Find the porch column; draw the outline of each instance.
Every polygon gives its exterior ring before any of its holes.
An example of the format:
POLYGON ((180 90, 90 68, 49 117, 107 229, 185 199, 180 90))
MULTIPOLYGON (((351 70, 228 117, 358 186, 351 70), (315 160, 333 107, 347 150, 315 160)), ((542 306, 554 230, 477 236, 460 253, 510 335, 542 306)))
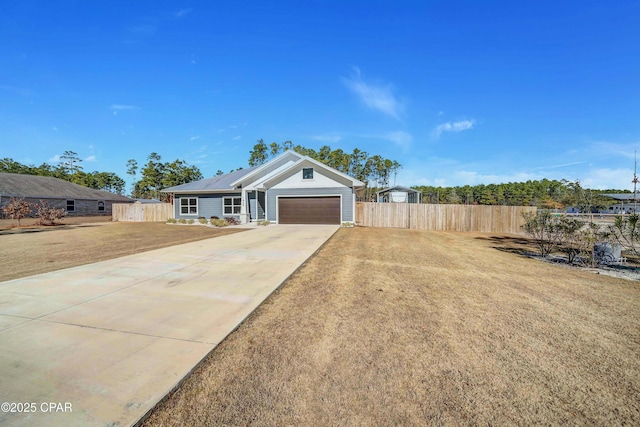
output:
POLYGON ((247 197, 247 192, 245 188, 242 188, 241 193, 241 204, 240 223, 245 224, 249 222, 248 203, 247 197))

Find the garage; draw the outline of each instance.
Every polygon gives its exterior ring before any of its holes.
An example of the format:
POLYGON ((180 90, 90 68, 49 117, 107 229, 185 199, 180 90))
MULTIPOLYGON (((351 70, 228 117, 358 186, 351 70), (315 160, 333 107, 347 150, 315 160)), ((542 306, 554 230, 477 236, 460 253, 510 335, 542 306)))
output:
POLYGON ((283 224, 334 224, 339 225, 341 221, 340 196, 331 196, 329 197, 282 197, 278 198, 278 223, 283 224))

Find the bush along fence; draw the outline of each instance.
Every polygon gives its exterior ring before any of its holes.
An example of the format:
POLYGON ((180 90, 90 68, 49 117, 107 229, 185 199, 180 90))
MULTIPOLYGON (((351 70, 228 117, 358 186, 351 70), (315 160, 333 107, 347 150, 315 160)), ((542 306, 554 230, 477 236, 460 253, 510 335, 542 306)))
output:
POLYGON ((522 234, 524 221, 523 212, 536 212, 536 207, 516 206, 455 205, 451 204, 422 204, 357 202, 356 207, 356 225, 373 227, 392 228, 404 228, 439 231, 451 231, 495 233, 522 234))
POLYGON ((134 203, 132 204, 113 204, 112 209, 112 221, 131 222, 165 222, 169 219, 174 217, 173 205, 166 203, 151 203, 147 204, 139 203, 134 203))
POLYGON ((622 256, 623 252, 636 258, 640 257, 640 217, 636 214, 615 216, 612 223, 601 223, 583 220, 571 215, 553 214, 547 211, 539 211, 535 213, 527 212, 522 215, 525 221, 523 229, 536 245, 541 257, 545 258, 557 251, 563 252, 566 256, 566 263, 592 267, 603 265, 622 264, 628 260, 622 256))

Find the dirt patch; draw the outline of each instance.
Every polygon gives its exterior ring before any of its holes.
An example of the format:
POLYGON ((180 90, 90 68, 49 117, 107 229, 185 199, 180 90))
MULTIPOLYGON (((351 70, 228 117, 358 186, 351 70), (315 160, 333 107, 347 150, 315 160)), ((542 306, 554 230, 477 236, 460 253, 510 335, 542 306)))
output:
POLYGON ((108 221, 109 217, 80 217, 65 219, 65 225, 45 227, 28 226, 0 229, 0 273, 0 282, 61 269, 95 262, 146 251, 242 231, 237 228, 224 228, 218 229, 200 226, 179 226, 160 223, 128 223, 108 221))
POLYGON ((357 228, 341 230, 227 339, 220 344, 175 393, 153 412, 144 425, 416 425, 504 424, 638 425, 640 421, 640 283, 561 268, 494 248, 496 243, 477 235, 388 229, 357 228))

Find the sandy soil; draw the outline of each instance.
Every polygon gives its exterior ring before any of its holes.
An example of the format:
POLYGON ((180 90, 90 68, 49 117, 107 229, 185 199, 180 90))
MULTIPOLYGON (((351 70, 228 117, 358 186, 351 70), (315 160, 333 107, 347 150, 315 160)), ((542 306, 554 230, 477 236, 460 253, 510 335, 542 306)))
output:
POLYGON ((516 237, 366 228, 342 229, 250 317, 210 354, 176 392, 159 405, 146 422, 146 426, 275 425, 640 425, 640 283, 546 263, 518 254, 527 241, 516 237))

